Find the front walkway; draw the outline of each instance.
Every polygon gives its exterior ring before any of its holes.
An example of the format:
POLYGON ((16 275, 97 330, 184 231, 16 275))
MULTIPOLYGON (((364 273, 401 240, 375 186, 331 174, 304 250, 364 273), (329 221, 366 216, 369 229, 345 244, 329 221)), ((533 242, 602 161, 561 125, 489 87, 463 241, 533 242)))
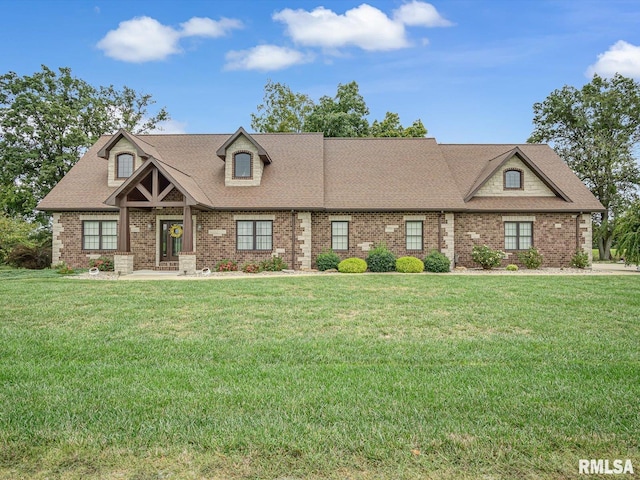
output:
MULTIPOLYGON (((103 280, 199 280, 220 279, 263 278, 271 276, 301 276, 343 274, 315 271, 296 271, 288 270, 281 272, 264 272, 257 274, 246 274, 242 272, 226 272, 222 273, 212 272, 208 275, 203 275, 199 273, 195 275, 186 275, 177 271, 138 270, 131 274, 119 276, 112 273, 102 272, 95 276, 86 273, 73 278, 89 278, 103 280)), ((515 273, 501 269, 486 271, 479 269, 456 270, 448 275, 624 275, 635 274, 640 276, 640 272, 636 266, 626 266, 621 263, 594 263, 591 269, 582 270, 566 268, 567 269, 552 268, 536 270, 521 269, 515 273)), ((393 272, 381 275, 406 275, 393 272)), ((370 273, 365 273, 365 275, 377 275, 370 273)), ((426 275, 444 275, 442 274, 430 274, 426 275)))

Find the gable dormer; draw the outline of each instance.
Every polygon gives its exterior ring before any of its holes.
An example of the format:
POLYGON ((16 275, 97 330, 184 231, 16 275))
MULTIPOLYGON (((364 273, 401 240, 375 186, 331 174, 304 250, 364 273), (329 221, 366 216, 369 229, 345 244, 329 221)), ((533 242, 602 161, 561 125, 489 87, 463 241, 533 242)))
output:
POLYGON ((483 170, 465 199, 467 201, 474 197, 559 197, 566 201, 571 201, 524 153, 517 147, 491 160, 483 170))
POLYGON ((217 150, 216 154, 225 162, 225 186, 239 187, 246 186, 260 186, 263 172, 266 165, 270 164, 271 160, 268 154, 260 144, 249 134, 241 127, 217 150))
POLYGON ((124 130, 119 130, 105 145, 98 153, 98 156, 103 158, 108 159, 108 173, 107 182, 109 187, 118 187, 122 185, 126 179, 132 175, 134 171, 141 167, 145 160, 153 155, 147 151, 152 147, 144 148, 141 142, 124 130))

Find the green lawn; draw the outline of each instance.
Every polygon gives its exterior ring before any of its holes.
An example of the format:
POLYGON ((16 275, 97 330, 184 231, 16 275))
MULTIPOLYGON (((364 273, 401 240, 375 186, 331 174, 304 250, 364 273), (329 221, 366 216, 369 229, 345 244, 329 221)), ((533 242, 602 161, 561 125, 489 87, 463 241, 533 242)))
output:
POLYGON ((631 459, 636 473, 640 470, 640 283, 635 276, 515 276, 389 275, 289 277, 187 282, 128 282, 88 281, 0 272, 0 478, 263 479, 445 479, 578 478, 578 459, 631 459))

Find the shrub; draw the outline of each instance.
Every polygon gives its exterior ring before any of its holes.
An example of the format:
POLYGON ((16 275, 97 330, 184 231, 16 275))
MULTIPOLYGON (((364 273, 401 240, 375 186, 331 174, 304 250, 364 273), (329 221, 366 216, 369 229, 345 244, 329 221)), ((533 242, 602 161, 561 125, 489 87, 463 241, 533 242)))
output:
POLYGON ((337 267, 340 262, 340 257, 336 253, 331 250, 326 250, 318 255, 316 259, 316 263, 318 271, 325 271, 331 269, 337 269, 337 267))
POLYGON ((424 263, 420 259, 409 256, 404 257, 396 259, 396 271, 403 273, 420 273, 424 271, 424 263))
POLYGON ((6 263, 17 268, 36 269, 43 269, 50 265, 51 259, 51 249, 44 246, 19 244, 13 247, 6 258, 6 263))
POLYGON ((483 269, 490 269, 500 266, 501 260, 505 258, 506 254, 499 250, 494 250, 486 245, 478 246, 480 245, 475 245, 472 250, 472 260, 477 263, 480 264, 483 269))
POLYGON ((259 267, 260 271, 270 271, 274 272, 277 271, 281 271, 287 269, 287 265, 281 257, 275 256, 267 260, 260 261, 259 267))
POLYGON ((338 271, 342 273, 364 273, 367 269, 367 264, 364 260, 357 258, 349 258, 342 261, 338 264, 338 271))
POLYGON ((517 265, 513 264, 510 264, 506 266, 506 270, 509 271, 518 271, 519 269, 517 265))
POLYGON ((529 269, 538 269, 541 265, 543 261, 543 257, 535 247, 530 247, 526 252, 522 252, 518 254, 518 259, 529 269))
POLYGON ((114 264, 112 258, 104 257, 100 257, 97 259, 92 259, 89 261, 89 265, 91 268, 96 267, 100 271, 105 271, 114 272, 114 264))
POLYGON ((585 251, 577 250, 571 260, 570 265, 573 267, 583 269, 589 266, 589 260, 588 255, 585 251))
POLYGON ((228 259, 224 259, 220 261, 215 265, 215 271, 220 272, 237 271, 238 269, 237 262, 228 259))
POLYGON ((388 250, 385 244, 381 243, 368 253, 366 261, 368 268, 371 272, 388 272, 395 271, 396 267, 396 259, 394 254, 388 250))
POLYGON ((424 267, 425 271, 430 272, 441 273, 445 273, 450 271, 450 260, 443 254, 435 250, 434 249, 424 260, 424 267))
POLYGON ((262 270, 260 270, 260 266, 258 263, 254 262, 247 262, 242 265, 242 271, 245 273, 258 273, 262 270))
POLYGON ((52 266, 52 270, 53 269, 59 274, 66 275, 75 273, 73 269, 70 267, 64 262, 61 262, 57 264, 52 266))
POLYGON ((32 248, 35 244, 31 238, 36 230, 35 226, 21 219, 12 218, 3 213, 0 213, 0 263, 8 263, 8 256, 13 248, 21 244, 32 248))

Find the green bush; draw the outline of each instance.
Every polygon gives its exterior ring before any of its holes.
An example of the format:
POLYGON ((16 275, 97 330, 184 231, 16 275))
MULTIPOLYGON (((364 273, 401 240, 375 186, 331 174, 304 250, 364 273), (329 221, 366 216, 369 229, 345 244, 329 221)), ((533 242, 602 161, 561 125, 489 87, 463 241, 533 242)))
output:
POLYGON ((97 259, 90 259, 89 264, 90 268, 96 267, 100 271, 105 271, 114 272, 114 264, 112 258, 102 256, 97 259))
POLYGON ((67 275, 75 273, 73 269, 70 267, 64 262, 60 262, 57 264, 52 266, 52 270, 53 269, 59 274, 63 275, 67 275))
MULTIPOLYGON (((13 248, 21 245, 14 257, 14 262, 20 262, 23 256, 26 264, 33 261, 26 257, 39 258, 44 254, 47 249, 51 251, 51 232, 36 224, 29 223, 23 220, 9 217, 6 214, 0 213, 0 264, 9 263, 9 256, 13 248), (27 255, 28 248, 36 248, 27 255)), ((35 263, 39 263, 38 259, 35 263)))
POLYGON ((37 269, 45 269, 51 264, 51 248, 37 245, 31 245, 19 244, 12 247, 6 259, 6 263, 16 268, 37 269))
POLYGON ((589 266, 589 260, 588 255, 585 251, 577 250, 571 260, 570 265, 573 267, 583 269, 589 266))
POLYGON ((316 259, 316 266, 319 271, 325 271, 331 269, 337 269, 338 265, 340 262, 340 257, 336 253, 331 250, 326 250, 318 255, 316 259))
POLYGON ((349 258, 342 261, 338 264, 338 271, 342 273, 364 273, 367 269, 367 263, 363 260, 359 258, 349 258))
POLYGON ((536 248, 532 246, 526 252, 522 252, 518 254, 519 260, 529 269, 538 269, 541 265, 543 261, 543 257, 536 248))
POLYGON ((395 271, 396 267, 396 257, 392 252, 388 250, 385 244, 381 243, 368 253, 366 261, 368 268, 371 272, 388 272, 395 271))
POLYGON ((435 250, 433 250, 424 260, 424 270, 428 272, 441 273, 445 273, 450 271, 450 260, 443 254, 435 250))
POLYGON ((280 271, 287 269, 287 265, 281 257, 274 256, 267 260, 261 261, 259 265, 259 271, 271 271, 273 272, 280 271))
POLYGON ((215 270, 215 271, 220 272, 237 271, 238 269, 237 262, 228 259, 224 259, 216 263, 215 270))
POLYGON ((518 271, 519 269, 517 265, 513 264, 510 264, 506 266, 506 270, 509 271, 518 271))
POLYGON ((408 256, 407 256, 396 259, 396 271, 402 273, 420 273, 424 271, 424 263, 419 259, 414 257, 408 256))
POLYGON ((499 250, 494 250, 486 245, 478 246, 480 245, 475 245, 472 250, 472 260, 480 265, 484 269, 491 269, 497 267, 501 264, 501 260, 505 258, 506 254, 499 250))

